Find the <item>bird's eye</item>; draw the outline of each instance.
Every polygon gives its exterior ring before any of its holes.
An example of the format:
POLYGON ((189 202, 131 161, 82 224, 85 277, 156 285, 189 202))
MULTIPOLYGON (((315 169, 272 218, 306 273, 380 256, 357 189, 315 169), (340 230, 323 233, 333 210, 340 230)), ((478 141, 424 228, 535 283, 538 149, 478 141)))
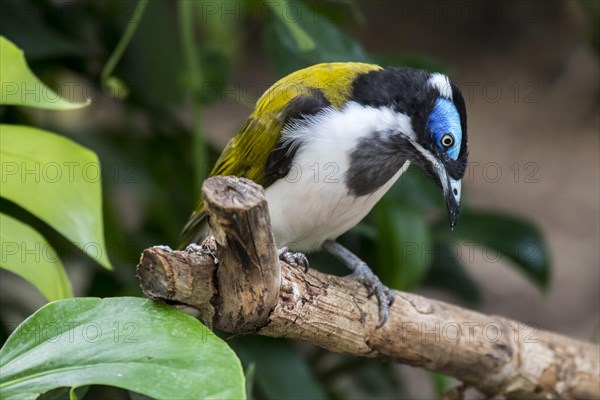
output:
POLYGON ((441 143, 443 147, 448 148, 452 147, 454 143, 454 139, 452 135, 448 134, 445 134, 441 139, 441 143))

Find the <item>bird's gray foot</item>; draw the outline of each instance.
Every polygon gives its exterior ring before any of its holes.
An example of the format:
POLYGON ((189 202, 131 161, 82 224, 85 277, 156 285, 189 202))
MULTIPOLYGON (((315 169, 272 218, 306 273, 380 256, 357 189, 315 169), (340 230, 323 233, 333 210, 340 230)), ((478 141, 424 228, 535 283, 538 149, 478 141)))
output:
POLYGON ((278 250, 278 258, 281 260, 294 267, 303 268, 305 272, 308 272, 309 267, 309 263, 307 257, 303 253, 295 252, 297 253, 290 252, 286 245, 278 250))
POLYGON ((376 328, 382 327, 386 323, 389 316, 389 310, 394 301, 394 292, 381 283, 379 279, 368 266, 365 262, 341 245, 333 240, 327 240, 322 244, 322 248, 346 264, 353 272, 349 277, 357 280, 366 286, 369 291, 369 297, 376 296, 379 304, 379 323, 376 328))
POLYGON ((369 298, 375 295, 378 301, 379 307, 379 323, 376 328, 381 328, 386 323, 389 316, 389 310, 393 303, 394 303, 395 297, 394 291, 383 285, 379 279, 365 263, 362 262, 358 265, 354 266, 354 272, 348 276, 353 279, 355 279, 362 283, 369 291, 369 298))

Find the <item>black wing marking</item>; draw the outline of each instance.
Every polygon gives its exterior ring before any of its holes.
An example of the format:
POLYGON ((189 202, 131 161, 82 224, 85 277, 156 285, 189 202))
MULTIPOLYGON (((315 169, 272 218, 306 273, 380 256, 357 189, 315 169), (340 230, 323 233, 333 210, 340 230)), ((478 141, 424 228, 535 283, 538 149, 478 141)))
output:
MULTIPOLYGON (((314 115, 325 108, 331 106, 331 104, 320 89, 311 88, 309 93, 298 96, 291 100, 286 107, 283 113, 283 126, 304 120, 306 116, 314 115)), ((292 141, 285 141, 281 140, 270 154, 267 160, 265 168, 266 180, 268 183, 265 187, 282 178, 288 175, 296 152, 301 145, 292 141)))

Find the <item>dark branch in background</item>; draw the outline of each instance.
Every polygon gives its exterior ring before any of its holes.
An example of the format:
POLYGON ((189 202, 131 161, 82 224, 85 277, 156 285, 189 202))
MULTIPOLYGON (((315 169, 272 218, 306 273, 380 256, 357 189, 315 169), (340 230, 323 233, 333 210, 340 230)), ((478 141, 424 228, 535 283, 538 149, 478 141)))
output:
MULTIPOLYGON (((378 330, 378 307, 376 299, 370 298, 364 286, 352 280, 323 274, 313 269, 306 273, 279 261, 272 236, 266 201, 261 187, 245 179, 230 177, 208 178, 203 187, 203 195, 214 236, 206 240, 203 245, 183 251, 171 251, 159 246, 144 250, 138 268, 138 275, 145 294, 149 297, 187 305, 198 310, 204 323, 230 333, 253 332, 257 334, 306 341, 332 351, 404 363, 453 376, 487 396, 512 396, 522 398, 600 398, 600 363, 598 346, 534 328, 499 316, 489 316, 410 293, 398 292, 387 323, 378 330)), ((461 389, 448 394, 453 398, 461 398, 461 389)))

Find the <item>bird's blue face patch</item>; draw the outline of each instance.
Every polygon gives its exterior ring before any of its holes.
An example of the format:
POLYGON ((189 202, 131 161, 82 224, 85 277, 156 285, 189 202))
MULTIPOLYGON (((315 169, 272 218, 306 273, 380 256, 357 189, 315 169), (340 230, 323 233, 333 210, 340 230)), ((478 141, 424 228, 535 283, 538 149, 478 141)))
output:
POLYGON ((449 157, 455 160, 458 158, 459 152, 461 147, 462 133, 459 114, 455 106, 452 101, 445 98, 438 98, 428 119, 427 126, 428 131, 432 134, 434 140, 437 146, 443 150, 449 157))

